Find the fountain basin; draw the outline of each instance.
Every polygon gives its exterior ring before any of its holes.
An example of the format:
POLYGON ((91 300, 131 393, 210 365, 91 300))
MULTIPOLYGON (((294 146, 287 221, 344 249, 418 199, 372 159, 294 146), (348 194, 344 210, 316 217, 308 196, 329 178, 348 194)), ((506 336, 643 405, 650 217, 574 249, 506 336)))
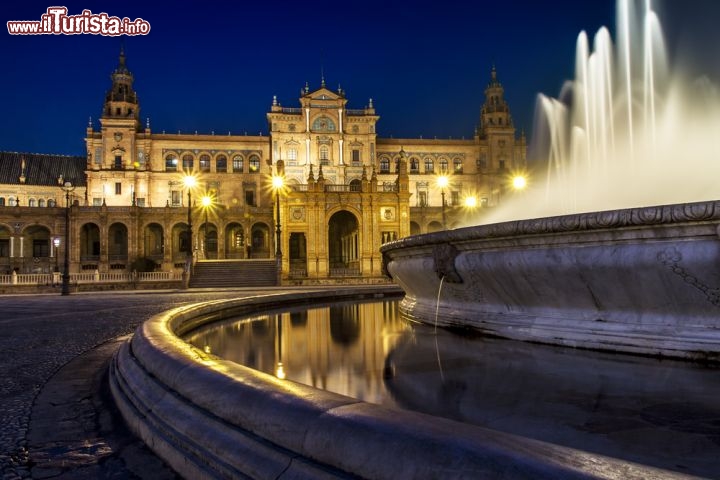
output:
POLYGON ((215 301, 178 308, 149 319, 117 353, 110 367, 110 383, 113 397, 132 431, 184 478, 198 478, 493 478, 688 478, 683 475, 414 412, 392 410, 278 378, 210 355, 177 337, 205 323, 254 312, 324 301, 376 298, 399 295, 399 289, 378 287, 368 288, 356 287, 331 291, 303 291, 223 301, 215 301))
POLYGON ((512 339, 584 348, 708 361, 720 361, 720 240, 717 233, 720 220, 720 202, 715 201, 596 212, 499 223, 408 237, 385 245, 381 248, 387 273, 406 291, 400 309, 413 319, 427 323, 474 329, 486 334, 512 339))

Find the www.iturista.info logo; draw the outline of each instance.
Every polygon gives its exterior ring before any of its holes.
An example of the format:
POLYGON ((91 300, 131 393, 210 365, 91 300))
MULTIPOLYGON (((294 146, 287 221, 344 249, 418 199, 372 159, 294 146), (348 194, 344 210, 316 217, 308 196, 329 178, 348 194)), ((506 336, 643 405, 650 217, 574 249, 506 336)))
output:
POLYGON ((147 35, 150 31, 150 23, 140 18, 134 20, 109 15, 105 13, 94 14, 88 9, 83 10, 81 14, 75 15, 68 15, 68 8, 60 6, 54 6, 48 8, 39 21, 7 21, 8 33, 12 35, 83 34, 90 34, 111 36, 126 35, 147 35))

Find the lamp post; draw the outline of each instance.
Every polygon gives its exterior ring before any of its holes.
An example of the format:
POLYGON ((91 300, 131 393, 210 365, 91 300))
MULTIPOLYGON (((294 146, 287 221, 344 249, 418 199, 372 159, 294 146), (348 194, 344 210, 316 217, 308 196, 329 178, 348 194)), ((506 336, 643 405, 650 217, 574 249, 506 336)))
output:
POLYGON ((54 237, 53 239, 53 243, 55 251, 55 272, 59 272, 58 254, 59 252, 60 238, 58 237, 54 237))
POLYGON ((202 204, 204 211, 203 237, 204 242, 203 247, 204 255, 207 260, 208 257, 208 250, 207 246, 208 240, 208 210, 212 203, 212 198, 208 195, 204 195, 202 198, 202 204))
POLYGON ((183 178, 183 182, 187 190, 188 205, 187 210, 188 236, 188 246, 185 272, 188 276, 192 267, 193 253, 192 228, 192 197, 191 193, 192 189, 196 184, 196 178, 191 175, 187 175, 183 178))
POLYGON ((448 186, 449 182, 448 176, 445 174, 440 174, 437 179, 437 184, 441 189, 441 202, 442 224, 442 228, 446 230, 446 214, 445 209, 446 205, 445 198, 445 188, 448 186))
POLYGON ((283 177, 279 175, 275 175, 272 179, 272 184, 276 194, 276 258, 282 258, 281 245, 281 232, 280 209, 280 192, 283 187, 284 183, 283 177))
POLYGON ((61 295, 64 296, 70 295, 69 252, 70 254, 70 194, 75 188, 71 182, 67 181, 61 187, 65 194, 66 201, 65 216, 65 240, 64 263, 64 268, 62 276, 62 282, 61 295))

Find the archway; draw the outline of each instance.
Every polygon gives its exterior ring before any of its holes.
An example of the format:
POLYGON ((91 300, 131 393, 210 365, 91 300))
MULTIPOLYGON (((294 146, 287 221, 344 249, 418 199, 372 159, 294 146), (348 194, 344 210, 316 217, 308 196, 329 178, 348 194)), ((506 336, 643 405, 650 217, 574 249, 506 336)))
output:
POLYGON ((443 230, 442 224, 441 223, 436 221, 433 221, 428 224, 427 231, 429 233, 435 232, 443 230))
POLYGON ((250 258, 270 258, 269 235, 270 230, 267 224, 261 223, 255 223, 251 229, 251 243, 250 258))
POLYGON ((144 230, 144 237, 143 241, 145 257, 154 260, 158 263, 162 264, 163 260, 164 244, 164 233, 163 228, 160 224, 154 223, 149 223, 144 230))
POLYGON ((328 224, 328 247, 329 269, 331 276, 346 275, 359 275, 360 271, 359 252, 359 226, 356 217, 351 213, 345 210, 341 210, 330 217, 328 224))
POLYGON ((247 254, 245 238, 243 226, 238 223, 230 223, 225 230, 225 258, 230 259, 236 259, 245 258, 247 254))
POLYGON ((95 267, 100 258, 100 230, 97 224, 91 223, 82 224, 80 231, 80 240, 79 244, 80 252, 80 258, 81 262, 92 262, 95 267))
POLYGON ((50 261, 51 251, 51 237, 49 229, 46 226, 34 225, 24 229, 20 245, 20 255, 23 261, 23 266, 22 271, 25 273, 48 273, 52 270, 50 261))
POLYGON ((410 234, 412 235, 416 235, 421 233, 420 225, 417 223, 413 221, 411 221, 410 224, 410 234))
POLYGON ((115 268, 119 269, 124 268, 128 258, 128 229, 123 223, 115 223, 110 226, 108 232, 108 259, 111 269, 115 268))

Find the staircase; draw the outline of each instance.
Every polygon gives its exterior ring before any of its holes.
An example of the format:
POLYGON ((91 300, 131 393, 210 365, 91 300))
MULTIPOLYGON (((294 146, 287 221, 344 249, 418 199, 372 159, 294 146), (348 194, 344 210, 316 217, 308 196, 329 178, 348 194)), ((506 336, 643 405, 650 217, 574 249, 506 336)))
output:
POLYGON ((253 287, 277 285, 276 262, 273 258, 269 260, 210 260, 198 261, 194 267, 189 286, 193 288, 253 287))

